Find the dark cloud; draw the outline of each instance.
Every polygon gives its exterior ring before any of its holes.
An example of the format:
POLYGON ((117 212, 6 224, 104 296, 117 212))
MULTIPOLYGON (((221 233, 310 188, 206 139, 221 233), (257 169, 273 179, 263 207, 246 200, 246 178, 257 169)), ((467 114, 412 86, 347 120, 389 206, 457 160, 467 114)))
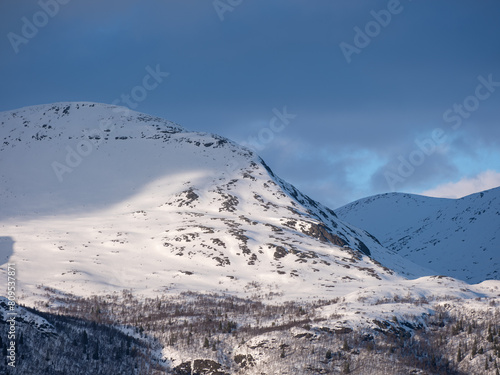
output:
POLYGON ((500 87, 468 117, 456 133, 442 117, 446 111, 475 93, 479 77, 491 75, 500 82, 500 4, 496 1, 400 1, 400 12, 391 15, 389 23, 347 62, 339 46, 343 42, 354 45, 355 27, 365 30, 374 19, 373 11, 384 17, 390 1, 316 1, 312 4, 297 0, 245 1, 219 17, 212 2, 160 1, 69 1, 25 44, 20 44, 17 55, 7 37, 10 32, 21 34, 24 16, 30 20, 41 9, 38 1, 4 1, 0 7, 0 82, 0 110, 50 102, 80 100, 111 102, 141 82, 146 67, 158 64, 171 75, 135 109, 177 121, 189 129, 218 133, 243 142, 267 126, 275 108, 286 108, 298 116, 260 152, 276 172, 314 197, 331 205, 339 205, 362 196, 390 190, 383 172, 397 169, 400 156, 407 157, 415 148, 415 140, 428 137, 434 129, 441 128, 450 136, 446 151, 433 153, 412 175, 395 187, 399 190, 418 191, 461 177, 468 165, 467 173, 482 173, 478 159, 491 166, 495 162, 486 160, 487 150, 497 150, 500 137, 498 102, 500 87))

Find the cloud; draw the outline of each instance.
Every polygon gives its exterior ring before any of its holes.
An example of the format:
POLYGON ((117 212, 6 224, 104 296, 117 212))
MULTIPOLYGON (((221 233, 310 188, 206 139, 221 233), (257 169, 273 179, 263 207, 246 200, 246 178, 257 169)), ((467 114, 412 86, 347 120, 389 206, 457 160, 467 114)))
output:
POLYGON ((489 170, 483 172, 472 178, 464 178, 457 182, 453 183, 448 183, 440 185, 435 188, 419 193, 426 196, 445 198, 460 198, 468 195, 486 190, 500 186, 500 172, 489 170))
MULTIPOLYGON (((220 134, 241 143, 268 131, 274 108, 284 108, 298 116, 282 131, 276 133, 258 152, 277 174, 320 202, 336 207, 362 197, 390 191, 422 191, 487 170, 500 171, 500 128, 498 124, 498 88, 455 130, 443 120, 443 113, 473 95, 478 84, 477 77, 492 75, 495 82, 500 82, 499 49, 491 49, 492 35, 500 35, 498 19, 499 2, 489 1, 472 8, 464 1, 454 1, 454 14, 448 18, 449 6, 438 2, 403 2, 406 10, 392 20, 361 54, 354 54, 349 65, 338 45, 342 42, 353 43, 356 26, 362 28, 372 19, 371 10, 378 11, 387 7, 387 1, 317 1, 314 5, 298 0, 255 1, 245 2, 224 14, 222 23, 211 1, 198 3, 177 1, 152 2, 148 8, 133 0, 89 1, 83 2, 71 1, 44 27, 16 55, 7 38, 0 38, 0 79, 4 94, 0 94, 0 110, 9 110, 25 106, 51 102, 81 100, 110 103, 139 83, 146 66, 158 64, 172 76, 142 102, 137 110, 178 122, 187 129, 220 134), (414 141, 429 138, 435 128, 443 128, 448 139, 412 171, 390 186, 386 172, 398 173, 402 158, 407 160, 418 147, 414 141), (425 31, 418 27, 423 17, 427 21, 425 31)), ((32 18, 41 8, 37 0, 5 1, 0 6, 0 34, 21 33, 22 17, 32 18)))

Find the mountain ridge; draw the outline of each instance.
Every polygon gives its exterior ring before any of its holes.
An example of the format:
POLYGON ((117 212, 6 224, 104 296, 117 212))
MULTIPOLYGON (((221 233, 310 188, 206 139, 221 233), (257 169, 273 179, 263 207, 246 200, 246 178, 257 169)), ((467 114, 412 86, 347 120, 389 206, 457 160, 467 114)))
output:
POLYGON ((427 197, 412 194, 396 193, 388 193, 360 199, 335 210, 339 217, 374 234, 383 245, 418 264, 425 266, 434 270, 436 274, 442 274, 473 282, 499 278, 500 260, 498 253, 500 245, 500 187, 498 187, 456 199, 427 197), (387 220, 378 220, 377 215, 382 209, 386 215, 387 220))
MULTIPOLYGON (((410 290, 420 284, 429 296, 434 294, 433 271, 407 260, 388 250, 371 234, 339 218, 334 211, 313 200, 276 175, 258 155, 226 138, 207 133, 192 132, 166 120, 107 104, 64 102, 0 113, 2 147, 0 151, 3 165, 0 183, 0 223, 6 246, 1 262, 16 262, 23 271, 19 283, 27 301, 36 301, 44 287, 85 296, 132 288, 138 294, 155 295, 159 293, 186 291, 232 293, 244 297, 290 299, 334 298, 352 294, 353 301, 368 293, 377 295, 385 290, 410 290), (58 178, 53 163, 58 163, 71 169, 58 178)), ((483 287, 462 287, 460 282, 450 281, 450 289, 461 296, 472 296, 483 287)))

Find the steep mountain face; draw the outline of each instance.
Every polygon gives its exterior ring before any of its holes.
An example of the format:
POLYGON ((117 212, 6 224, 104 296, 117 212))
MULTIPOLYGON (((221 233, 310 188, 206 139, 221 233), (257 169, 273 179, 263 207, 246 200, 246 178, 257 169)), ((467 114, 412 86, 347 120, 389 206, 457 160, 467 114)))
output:
POLYGON ((415 263, 431 269, 434 274, 445 275, 475 283, 490 279, 500 279, 500 187, 458 199, 440 199, 408 194, 394 193, 379 195, 359 200, 336 210, 337 215, 344 220, 368 231, 378 238, 383 245, 415 263))
POLYGON ((224 138, 210 134, 190 132, 171 122, 118 107, 91 103, 58 103, 5 112, 0 115, 1 132, 0 221, 3 239, 2 262, 15 262, 19 270, 19 281, 28 300, 41 284, 61 291, 88 294, 130 288, 148 294, 169 290, 227 291, 249 295, 262 294, 310 297, 334 296, 342 283, 342 294, 366 284, 368 280, 381 280, 385 283, 403 279, 401 275, 416 276, 426 274, 424 270, 387 251, 374 237, 339 220, 333 211, 312 200, 276 176, 258 156, 224 138))

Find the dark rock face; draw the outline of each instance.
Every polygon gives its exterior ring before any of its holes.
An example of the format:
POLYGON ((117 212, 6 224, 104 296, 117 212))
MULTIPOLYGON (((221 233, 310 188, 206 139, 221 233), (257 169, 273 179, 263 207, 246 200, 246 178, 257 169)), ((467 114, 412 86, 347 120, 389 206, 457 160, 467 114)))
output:
POLYGON ((358 240, 358 242, 359 250, 363 252, 365 254, 369 256, 371 255, 371 253, 367 246, 360 240, 358 240))
POLYGON ((248 367, 246 366, 252 367, 255 365, 255 361, 252 355, 250 354, 246 355, 240 354, 234 357, 235 362, 242 368, 248 367))
POLYGON ((205 359, 197 359, 192 362, 184 362, 174 368, 174 374, 177 375, 230 375, 230 374, 221 370, 222 365, 217 362, 211 360, 205 359))
POLYGON ((340 237, 329 232, 328 228, 322 224, 314 224, 312 223, 310 228, 308 231, 304 231, 304 233, 310 236, 318 239, 323 242, 329 242, 335 245, 343 247, 345 245, 347 245, 347 242, 340 238, 340 237))

